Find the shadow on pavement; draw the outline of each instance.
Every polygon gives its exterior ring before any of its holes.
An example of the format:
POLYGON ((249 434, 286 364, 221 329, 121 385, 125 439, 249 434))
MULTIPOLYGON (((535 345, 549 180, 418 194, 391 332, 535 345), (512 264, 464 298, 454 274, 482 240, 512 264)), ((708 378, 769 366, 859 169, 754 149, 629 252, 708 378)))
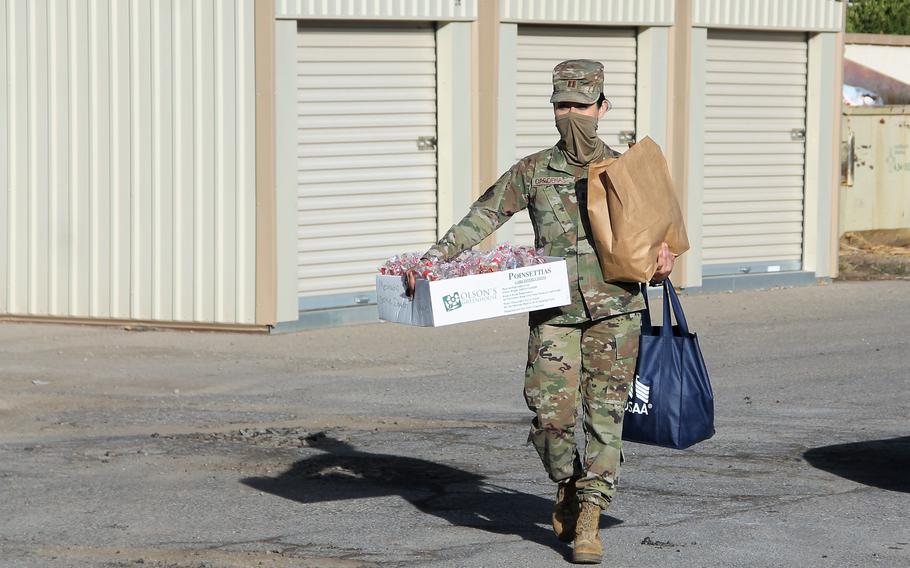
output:
POLYGON ((802 455, 812 466, 856 482, 883 489, 901 492, 910 492, 910 437, 900 437, 889 439, 868 441, 828 446, 810 449, 802 455))
MULTIPOLYGON (((422 512, 445 520, 453 525, 478 529, 497 534, 511 534, 553 549, 567 557, 570 547, 559 542, 549 527, 553 501, 538 496, 519 492, 487 483, 482 475, 421 459, 359 451, 350 444, 328 437, 312 441, 310 446, 327 452, 297 462, 287 471, 275 478, 257 477, 242 479, 243 483, 258 490, 303 503, 310 503, 395 495, 401 496, 422 512)), ((602 525, 611 526, 621 523, 618 519, 606 516, 602 525)))

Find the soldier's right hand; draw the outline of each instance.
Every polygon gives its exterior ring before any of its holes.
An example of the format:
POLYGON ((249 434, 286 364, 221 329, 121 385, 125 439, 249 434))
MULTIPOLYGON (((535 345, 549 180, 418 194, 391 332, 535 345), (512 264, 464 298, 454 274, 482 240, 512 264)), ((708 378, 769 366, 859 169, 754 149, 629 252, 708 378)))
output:
POLYGON ((417 277, 418 279, 418 274, 416 270, 412 268, 407 270, 405 274, 406 288, 406 294, 409 299, 413 300, 415 291, 416 283, 417 277))

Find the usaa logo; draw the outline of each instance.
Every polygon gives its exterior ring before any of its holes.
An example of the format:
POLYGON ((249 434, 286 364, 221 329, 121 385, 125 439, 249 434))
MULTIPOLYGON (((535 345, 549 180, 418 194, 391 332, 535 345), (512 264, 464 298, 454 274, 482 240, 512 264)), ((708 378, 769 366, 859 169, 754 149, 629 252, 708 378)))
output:
POLYGON ((446 312, 449 312, 462 307, 463 305, 460 295, 457 291, 454 294, 448 295, 443 296, 442 298, 446 312))
POLYGON ((653 406, 649 401, 650 397, 650 387, 640 382, 640 376, 636 375, 634 382, 631 386, 625 412, 629 412, 633 414, 648 415, 650 410, 653 406))

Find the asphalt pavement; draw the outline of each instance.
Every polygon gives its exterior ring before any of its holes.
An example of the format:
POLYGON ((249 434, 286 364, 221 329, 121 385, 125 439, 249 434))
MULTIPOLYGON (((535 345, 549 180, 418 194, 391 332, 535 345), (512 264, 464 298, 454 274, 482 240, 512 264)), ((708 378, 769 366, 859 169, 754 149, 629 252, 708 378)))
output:
MULTIPOLYGON (((529 414, 521 397, 527 330, 523 316, 433 329, 374 324, 274 336, 28 324, 0 324, 0 568, 150 567, 154 568, 287 567, 550 567, 567 565, 569 549, 552 535, 548 523, 554 490, 526 439, 529 414)), ((628 443, 619 493, 603 520, 607 566, 910 567, 910 282, 838 282, 833 285, 682 297, 690 327, 698 333, 716 393, 717 436, 683 452, 628 443)))

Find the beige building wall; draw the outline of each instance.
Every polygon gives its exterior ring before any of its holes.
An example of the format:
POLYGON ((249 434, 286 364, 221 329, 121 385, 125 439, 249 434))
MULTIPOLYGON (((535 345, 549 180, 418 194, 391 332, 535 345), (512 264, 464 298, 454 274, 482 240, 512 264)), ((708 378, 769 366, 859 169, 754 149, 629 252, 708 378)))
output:
POLYGON ((801 31, 809 34, 810 97, 807 121, 805 270, 827 277, 836 272, 838 115, 844 1, 729 0, 503 0, 450 2, 255 0, 165 2, 157 0, 100 0, 78 10, 72 2, 0 0, 0 221, 0 317, 40 317, 103 321, 129 320, 212 325, 268 325, 297 319, 294 112, 296 30, 298 21, 423 21, 436 25, 438 100, 438 230, 444 231, 513 158, 511 93, 517 29, 521 25, 614 26, 637 30, 636 134, 657 139, 667 154, 689 224, 692 250, 682 258, 674 281, 687 287, 701 286, 702 89, 707 32, 712 29, 801 31))
POLYGON ((48 0, 0 0, 0 315, 13 316, 233 324, 254 324, 256 291, 254 0, 165 2, 154 0, 67 2, 48 0))

